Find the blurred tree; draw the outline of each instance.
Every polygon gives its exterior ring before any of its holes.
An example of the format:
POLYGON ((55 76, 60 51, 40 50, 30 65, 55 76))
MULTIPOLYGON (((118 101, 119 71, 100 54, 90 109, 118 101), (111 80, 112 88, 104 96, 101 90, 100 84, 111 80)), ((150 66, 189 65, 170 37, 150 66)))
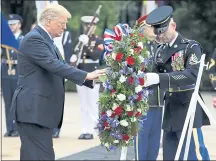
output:
MULTIPOLYGON (((182 35, 190 39, 193 39, 197 41, 202 45, 204 53, 206 53, 206 62, 208 61, 212 54, 216 45, 216 32, 215 28, 216 24, 216 9, 215 11, 216 5, 216 1, 198 1, 186 0, 184 1, 170 1, 169 4, 173 6, 175 10, 174 11, 174 18, 177 24, 177 30, 181 32, 182 35)), ((203 75, 202 79, 201 90, 210 90, 212 89, 208 75, 208 74, 205 69, 203 75)))

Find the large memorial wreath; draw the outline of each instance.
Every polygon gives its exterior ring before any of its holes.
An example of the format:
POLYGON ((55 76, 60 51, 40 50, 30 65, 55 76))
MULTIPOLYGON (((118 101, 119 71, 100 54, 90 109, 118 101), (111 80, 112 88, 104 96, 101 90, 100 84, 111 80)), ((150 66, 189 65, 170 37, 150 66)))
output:
POLYGON ((138 130, 138 124, 142 115, 145 115, 148 109, 148 96, 149 92, 144 86, 146 78, 145 75, 145 70, 148 64, 149 60, 149 53, 144 45, 147 41, 140 30, 137 25, 132 29, 126 24, 119 24, 115 26, 114 25, 113 30, 106 29, 104 33, 105 59, 108 67, 107 71, 106 76, 100 78, 103 83, 104 91, 100 96, 99 103, 100 118, 99 118, 96 129, 97 129, 99 133, 99 137, 102 145, 106 147, 108 151, 117 148, 125 147, 133 145, 133 137, 137 134, 138 130))

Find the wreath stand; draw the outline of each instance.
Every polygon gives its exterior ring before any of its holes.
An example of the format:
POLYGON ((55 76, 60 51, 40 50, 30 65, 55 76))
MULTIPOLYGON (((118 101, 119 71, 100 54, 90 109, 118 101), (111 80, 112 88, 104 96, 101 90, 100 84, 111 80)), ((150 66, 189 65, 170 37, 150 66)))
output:
POLYGON ((179 160, 179 158, 183 144, 185 137, 187 129, 188 129, 188 133, 187 134, 185 150, 183 160, 187 160, 188 158, 189 147, 192 133, 193 126, 195 114, 197 102, 198 101, 209 119, 211 124, 216 124, 216 122, 213 118, 211 114, 201 98, 198 92, 199 92, 199 89, 202 75, 204 66, 208 67, 208 64, 205 64, 205 55, 204 53, 201 57, 199 70, 197 79, 195 89, 192 96, 189 107, 186 117, 182 132, 180 139, 175 157, 175 160, 179 160))

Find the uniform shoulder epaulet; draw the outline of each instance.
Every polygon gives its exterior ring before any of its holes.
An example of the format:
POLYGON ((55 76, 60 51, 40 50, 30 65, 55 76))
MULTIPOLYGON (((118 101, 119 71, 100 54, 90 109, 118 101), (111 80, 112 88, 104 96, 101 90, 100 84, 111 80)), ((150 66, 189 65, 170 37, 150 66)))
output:
POLYGON ((200 44, 200 43, 194 40, 191 40, 187 39, 189 40, 188 43, 186 50, 187 51, 191 49, 196 46, 199 46, 202 52, 202 48, 200 44))

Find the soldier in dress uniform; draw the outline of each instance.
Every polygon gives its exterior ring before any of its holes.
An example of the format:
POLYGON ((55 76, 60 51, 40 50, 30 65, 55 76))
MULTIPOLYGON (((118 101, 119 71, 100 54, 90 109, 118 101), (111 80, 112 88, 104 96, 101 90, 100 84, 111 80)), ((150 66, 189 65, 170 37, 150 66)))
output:
MULTIPOLYGON (((62 56, 65 62, 69 64, 70 64, 70 59, 72 55, 73 51, 72 48, 72 44, 71 33, 67 30, 66 29, 63 33, 62 38, 62 48, 63 46, 62 56)), ((52 137, 55 138, 59 138, 60 132, 60 128, 55 128, 53 129, 53 133, 52 137)))
MULTIPOLYGON (((176 24, 172 18, 173 8, 170 6, 162 6, 150 12, 146 20, 146 23, 154 27, 154 32, 158 41, 165 44, 159 45, 159 46, 155 55, 155 62, 157 65, 159 73, 146 73, 147 79, 145 82, 146 87, 156 84, 159 84, 160 88, 166 91, 165 94, 165 107, 163 123, 162 127, 164 131, 163 136, 163 160, 174 160, 183 127, 189 106, 192 95, 194 91, 195 85, 200 63, 199 63, 202 53, 202 48, 198 42, 184 38, 180 33, 176 31, 176 24)), ((192 136, 189 151, 188 160, 209 160, 208 152, 204 144, 201 128, 204 125, 209 125, 209 120, 198 102, 196 109, 192 136)), ((185 143, 184 142, 180 158, 181 161, 183 159, 185 143)))
MULTIPOLYGON (((80 35, 79 40, 80 41, 85 45, 80 60, 78 60, 79 62, 78 68, 80 69, 88 72, 93 71, 98 68, 99 68, 99 63, 101 56, 102 53, 103 55, 103 40, 97 36, 95 34, 96 24, 99 20, 100 19, 96 17, 93 24, 91 32, 89 36, 89 38, 86 34, 90 24, 93 19, 93 16, 85 16, 81 17, 81 19, 82 23, 83 21, 84 34, 80 35)), ((85 139, 83 140, 93 139, 94 129, 96 127, 96 123, 99 116, 98 107, 99 96, 99 92, 100 84, 96 84, 93 89, 86 88, 83 86, 78 86, 77 84, 77 91, 80 98, 81 108, 82 132, 78 139, 85 139)), ((71 62, 73 62, 77 61, 77 55, 73 54, 71 58, 71 62)))
MULTIPOLYGON (((208 68, 209 77, 212 85, 213 89, 216 90, 216 47, 215 49, 210 60, 208 68)), ((216 109, 216 98, 214 94, 213 101, 213 105, 216 109)))
MULTIPOLYGON (((148 105, 149 103, 149 109, 146 116, 142 116, 141 120, 139 127, 138 136, 135 137, 135 151, 136 157, 135 155, 136 160, 157 160, 157 157, 159 152, 160 144, 161 132, 162 116, 164 101, 163 102, 164 91, 159 88, 159 85, 154 85, 148 89, 152 92, 149 96, 148 105)), ((153 32, 153 27, 150 26, 146 24, 145 20, 146 20, 147 15, 145 15, 137 20, 138 23, 142 33, 144 34, 144 36, 148 38, 147 44, 145 44, 149 53, 150 59, 147 69, 147 72, 154 72, 158 73, 158 70, 156 65, 154 62, 154 57, 157 47, 159 43, 155 41, 156 36, 153 32)))
MULTIPOLYGON (((1 63, 1 74, 3 98, 5 103, 5 107, 6 123, 7 132, 3 135, 6 137, 14 137, 19 136, 16 126, 15 121, 11 119, 11 115, 10 110, 12 98, 16 88, 17 84, 18 77, 17 72, 17 54, 15 51, 11 50, 7 50, 4 48, 2 48, 1 63)), ((21 41, 23 37, 21 30, 21 27, 23 20, 21 16, 16 14, 10 14, 8 19, 8 23, 10 28, 19 44, 20 44, 21 41)))

